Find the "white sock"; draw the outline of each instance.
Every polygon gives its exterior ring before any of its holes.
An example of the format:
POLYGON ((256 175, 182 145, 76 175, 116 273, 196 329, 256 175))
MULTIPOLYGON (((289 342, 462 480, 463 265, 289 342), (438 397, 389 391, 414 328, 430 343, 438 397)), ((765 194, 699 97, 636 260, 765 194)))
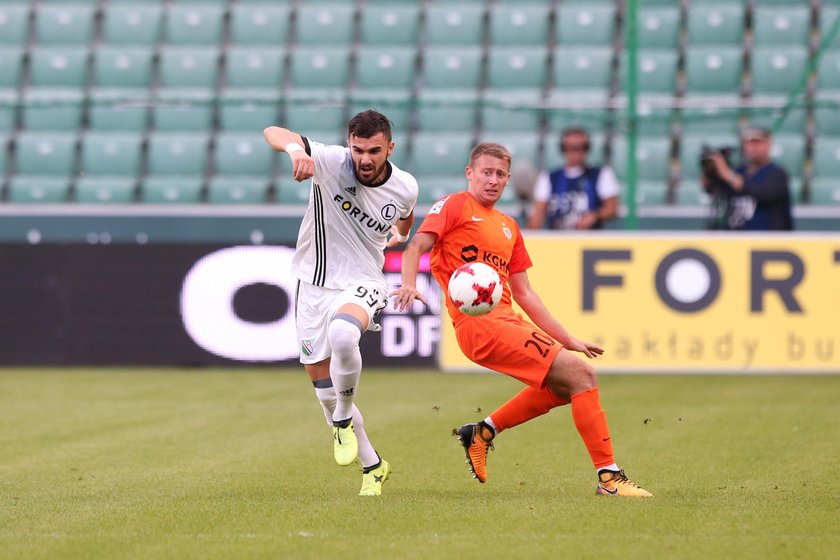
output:
POLYGON ((484 421, 487 425, 491 426, 494 432, 495 433, 499 432, 496 426, 493 422, 490 416, 489 416, 484 419, 484 421))
POLYGON ((598 467, 595 472, 601 472, 599 471, 607 470, 616 472, 620 471, 620 468, 616 465, 618 464, 613 463, 613 464, 606 466, 602 467, 598 467))
POLYGON ((353 402, 360 376, 362 363, 359 342, 361 335, 361 327, 356 319, 346 314, 339 314, 331 322, 328 329, 329 340, 332 348, 332 358, 330 364, 330 376, 334 386, 337 401, 333 416, 333 421, 342 421, 352 416, 353 402))
MULTIPOLYGON (((358 457, 363 469, 375 465, 380 461, 380 457, 374 449, 364 429, 364 420, 362 415, 357 407, 353 404, 351 417, 353 418, 354 432, 357 438, 359 449, 358 457)), ((331 429, 333 425, 333 414, 336 404, 336 398, 334 388, 330 379, 325 379, 313 382, 316 395, 322 407, 328 425, 331 429)))

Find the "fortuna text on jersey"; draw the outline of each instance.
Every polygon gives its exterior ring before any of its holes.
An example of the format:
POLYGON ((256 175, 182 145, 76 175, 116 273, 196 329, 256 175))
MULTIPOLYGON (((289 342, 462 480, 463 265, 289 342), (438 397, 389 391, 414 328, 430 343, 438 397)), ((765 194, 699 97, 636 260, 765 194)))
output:
MULTIPOLYGON (((368 228, 380 233, 384 233, 390 230, 390 223, 386 222, 382 222, 371 216, 360 208, 350 200, 345 200, 345 197, 339 194, 335 194, 333 200, 338 203, 347 216, 357 221, 368 228)), ((380 209, 380 214, 384 217, 390 216, 391 220, 396 214, 396 207, 392 202, 380 209)))

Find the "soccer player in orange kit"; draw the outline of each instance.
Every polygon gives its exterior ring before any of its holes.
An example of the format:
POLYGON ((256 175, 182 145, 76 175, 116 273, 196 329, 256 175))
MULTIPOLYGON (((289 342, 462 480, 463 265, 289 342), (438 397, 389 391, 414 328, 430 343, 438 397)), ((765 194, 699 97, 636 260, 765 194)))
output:
POLYGON ((553 408, 571 403, 573 420, 595 466, 598 479, 597 494, 611 496, 653 497, 651 493, 629 480, 615 462, 606 416, 600 404, 596 371, 573 351, 592 359, 603 353, 602 347, 575 338, 552 316, 530 284, 527 273, 532 264, 516 221, 494 208, 510 178, 511 155, 503 145, 482 142, 473 149, 465 172, 468 183, 467 191, 443 197, 433 206, 404 252, 402 264, 402 286, 394 292, 396 309, 406 310, 416 299, 428 303, 415 286, 420 256, 431 249, 431 270, 443 290, 460 348, 475 363, 517 378, 528 386, 481 422, 466 424, 456 430, 476 478, 483 483, 487 480, 486 462, 487 452, 497 434, 546 413, 553 408), (504 287, 501 303, 493 310, 481 317, 461 314, 448 296, 446 286, 453 271, 465 262, 484 262, 497 270, 504 287), (512 298, 523 309, 533 323, 527 321, 513 311, 512 298))

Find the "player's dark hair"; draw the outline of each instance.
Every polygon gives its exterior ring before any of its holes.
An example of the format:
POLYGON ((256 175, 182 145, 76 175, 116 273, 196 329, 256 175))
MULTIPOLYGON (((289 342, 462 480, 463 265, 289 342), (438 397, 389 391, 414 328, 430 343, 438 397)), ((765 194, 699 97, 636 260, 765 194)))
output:
POLYGON ((484 142, 475 146, 471 152, 470 157, 470 167, 472 167, 477 159, 484 155, 487 155, 501 159, 507 162, 510 167, 512 160, 511 154, 508 149, 501 144, 490 142, 484 142))
POLYGON ((568 136, 583 136, 585 139, 584 151, 588 152, 590 148, 590 138, 588 130, 579 126, 571 126, 564 129, 561 134, 559 146, 561 152, 565 153, 565 143, 568 136))
POLYGON ((389 142, 392 140, 391 123, 386 116, 373 109, 368 109, 357 114, 349 121, 348 130, 348 136, 356 136, 362 138, 370 138, 381 132, 389 142))

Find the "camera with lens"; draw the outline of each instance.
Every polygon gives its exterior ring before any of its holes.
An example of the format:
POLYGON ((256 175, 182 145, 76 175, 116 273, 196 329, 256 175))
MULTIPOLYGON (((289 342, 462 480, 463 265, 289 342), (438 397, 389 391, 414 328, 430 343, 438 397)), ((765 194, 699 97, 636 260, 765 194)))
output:
POLYGON ((703 145, 702 147, 699 161, 701 172, 708 182, 711 191, 717 190, 718 187, 725 183, 718 173, 715 165, 713 161, 712 156, 717 153, 721 154, 729 166, 732 167, 731 157, 734 151, 733 147, 729 146, 714 148, 708 145, 703 145))

